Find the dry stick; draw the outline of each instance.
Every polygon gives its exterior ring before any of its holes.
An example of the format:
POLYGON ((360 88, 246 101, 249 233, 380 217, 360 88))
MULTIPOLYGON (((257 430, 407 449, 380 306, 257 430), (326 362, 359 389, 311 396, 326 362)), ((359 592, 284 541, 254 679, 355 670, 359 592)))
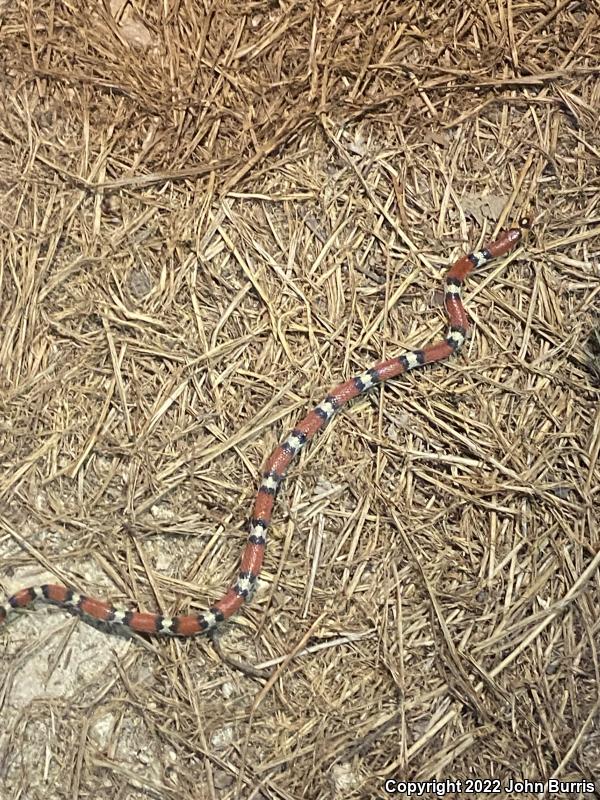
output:
MULTIPOLYGON (((127 396, 121 369, 125 354, 127 345, 123 343, 119 356, 117 353, 113 335, 107 318, 103 315, 102 322, 106 334, 116 386, 120 400, 127 433, 129 440, 132 441, 134 437, 134 431, 127 401, 127 396)), ((109 389, 107 400, 112 398, 113 391, 109 389)))
POLYGON ((290 136, 299 134, 312 121, 313 117, 312 113, 304 116, 286 121, 280 127, 274 134, 270 140, 259 147, 254 155, 247 160, 225 183, 220 192, 221 197, 225 195, 257 164, 261 161, 268 155, 282 145, 290 136))
POLYGON ((212 645, 220 660, 232 668, 252 678, 263 680, 271 677, 273 673, 254 666, 247 662, 235 659, 224 651, 221 646, 218 632, 209 632, 209 636, 212 645))
POLYGON ((557 17, 565 8, 571 4, 571 0, 563 0, 563 2, 554 7, 548 14, 542 18, 527 31, 516 43, 517 49, 526 41, 531 41, 532 37, 546 26, 551 21, 557 17))
POLYGON ((440 627, 450 660, 455 669, 455 675, 458 679, 465 694, 465 699, 485 721, 489 721, 490 715, 472 685, 455 646, 435 593, 431 585, 426 572, 412 545, 408 536, 396 517, 392 512, 392 516, 405 544, 418 568, 440 627))
POLYGON ((548 612, 548 616, 539 623, 534 629, 516 648, 488 673, 489 677, 494 677, 498 674, 516 658, 552 621, 566 610, 570 604, 583 590, 587 582, 600 567, 600 550, 567 592, 562 599, 554 603, 550 608, 548 612))
MULTIPOLYGON (((2 481, 0 478, 0 499, 15 485, 19 482, 24 475, 34 466, 36 462, 44 456, 47 452, 52 450, 60 440, 61 436, 60 432, 54 432, 48 437, 40 447, 24 459, 22 465, 14 471, 9 471, 2 481)), ((10 529, 11 534, 13 529, 10 529)))
MULTIPOLYGON (((0 516, 0 528, 3 528, 11 538, 19 544, 19 546, 40 563, 51 573, 69 585, 69 579, 55 566, 35 547, 15 529, 11 525, 1 514, 0 516)), ((77 582, 73 582, 76 587, 77 582)))
POLYGON ((242 758, 242 762, 236 784, 236 797, 239 797, 251 735, 251 730, 254 716, 258 708, 275 683, 290 663, 301 650, 305 647, 306 643, 311 637, 322 621, 327 616, 327 612, 323 612, 314 621, 278 668, 271 675, 256 697, 250 710, 244 741, 241 752, 242 758))
MULTIPOLYGON (((203 706, 204 697, 201 699, 197 690, 195 678, 191 676, 190 663, 186 660, 182 659, 180 667, 182 673, 183 681, 187 694, 190 700, 191 709, 196 719, 196 726, 202 748, 208 751, 209 747, 204 721, 203 706)), ((203 765, 208 785, 208 792, 211 800, 216 800, 217 796, 215 790, 213 767, 212 762, 206 758, 206 763, 203 765)))
MULTIPOLYGON (((486 674, 486 678, 473 686, 473 693, 480 693, 486 683, 487 685, 510 664, 547 628, 549 624, 566 610, 570 604, 583 590, 586 584, 600 566, 600 550, 561 600, 557 601, 549 610, 547 615, 519 644, 514 650, 486 674)), ((456 706, 448 711, 444 716, 435 722, 434 726, 424 733, 422 737, 409 748, 407 754, 409 758, 417 753, 439 731, 460 714, 460 708, 456 706)), ((420 560, 413 549, 400 522, 400 518, 393 511, 391 515, 396 526, 417 564, 420 571, 424 572, 420 560)), ((378 492, 384 501, 401 515, 401 511, 393 500, 378 486, 378 492)), ((483 675, 483 670, 479 666, 479 670, 483 675)), ((563 759, 561 765, 567 762, 563 759)), ((588 725, 587 719, 584 727, 588 725)))

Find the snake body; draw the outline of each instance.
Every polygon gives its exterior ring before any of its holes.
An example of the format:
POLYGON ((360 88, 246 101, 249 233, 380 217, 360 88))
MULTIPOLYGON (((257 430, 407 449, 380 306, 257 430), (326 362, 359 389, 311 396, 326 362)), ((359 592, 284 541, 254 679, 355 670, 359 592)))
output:
POLYGON ((465 280, 471 271, 484 265, 494 258, 507 254, 520 242, 529 222, 524 218, 517 227, 502 232, 498 238, 483 249, 461 257, 451 267, 445 277, 444 301, 449 321, 449 331, 444 339, 424 347, 375 364, 361 374, 338 385, 312 410, 307 414, 275 449, 264 466, 250 521, 249 533, 237 576, 228 591, 207 612, 170 617, 159 614, 119 609, 108 602, 81 594, 63 585, 48 584, 20 589, 0 605, 0 627, 4 624, 15 610, 25 608, 38 601, 47 602, 68 610, 79 616, 112 626, 121 626, 137 633, 186 637, 208 632, 233 615, 251 597, 264 560, 267 530, 271 522, 275 496, 293 459, 344 405, 381 383, 415 368, 442 360, 456 353, 465 341, 468 328, 467 315, 461 300, 461 290, 465 280))

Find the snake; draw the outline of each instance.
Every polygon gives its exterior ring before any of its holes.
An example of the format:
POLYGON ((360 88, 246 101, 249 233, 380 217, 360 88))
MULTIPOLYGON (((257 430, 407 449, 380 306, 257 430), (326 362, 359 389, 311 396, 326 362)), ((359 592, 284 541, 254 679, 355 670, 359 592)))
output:
POLYGON ((210 632, 237 612, 253 595, 265 556, 267 540, 276 495, 294 458, 332 419, 346 404, 384 382, 417 368, 437 362, 456 354, 465 341, 468 329, 468 317, 462 302, 462 289, 466 279, 473 269, 480 268, 493 259, 507 254, 517 246, 530 226, 530 219, 524 218, 518 222, 518 226, 502 231, 496 239, 481 249, 459 258, 447 271, 444 281, 444 303, 449 323, 447 335, 441 340, 377 363, 356 376, 334 387, 321 402, 312 409, 274 450, 264 465, 249 524, 249 532, 236 577, 227 591, 209 610, 199 613, 170 616, 120 608, 107 601, 82 594, 65 585, 47 584, 22 588, 0 604, 0 627, 4 626, 15 611, 25 609, 40 601, 65 609, 91 623, 104 624, 109 630, 114 626, 139 634, 187 637, 210 632))

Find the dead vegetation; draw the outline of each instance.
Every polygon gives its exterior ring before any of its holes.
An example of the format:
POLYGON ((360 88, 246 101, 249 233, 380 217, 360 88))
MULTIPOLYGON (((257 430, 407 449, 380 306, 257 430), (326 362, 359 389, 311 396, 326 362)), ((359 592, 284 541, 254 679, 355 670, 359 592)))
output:
POLYGON ((262 582, 253 603, 220 631, 222 659, 208 641, 125 640, 96 630, 52 609, 24 615, 1 632, 0 791, 1 798, 381 798, 385 779, 525 778, 600 781, 599 551, 598 514, 600 427, 595 349, 600 291, 600 23, 594 3, 374 2, 66 3, 1 3, 0 232, 0 581, 4 593, 49 579, 119 602, 168 613, 204 608, 220 595, 235 571, 260 465, 284 432, 334 384, 378 360, 438 338, 445 327, 440 290, 443 267, 525 212, 536 222, 526 245, 470 280, 466 302, 475 327, 457 359, 388 384, 347 408, 295 464, 278 499, 262 582), (259 677, 231 666, 230 659, 258 670, 259 677))

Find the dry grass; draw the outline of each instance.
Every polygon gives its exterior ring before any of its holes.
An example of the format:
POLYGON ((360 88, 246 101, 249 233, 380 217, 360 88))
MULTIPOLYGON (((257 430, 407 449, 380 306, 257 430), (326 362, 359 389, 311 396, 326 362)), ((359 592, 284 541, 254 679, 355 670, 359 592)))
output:
POLYGON ((1 633, 0 792, 1 798, 381 798, 385 779, 516 778, 600 781, 600 624, 598 341, 600 281, 600 21, 594 3, 376 2, 101 3, 3 2, 1 27, 0 212, 2 251, 0 266, 0 579, 4 593, 49 578, 116 601, 171 612, 205 607, 223 591, 235 570, 260 465, 277 441, 330 386, 379 359, 425 343, 444 331, 439 278, 445 265, 527 210, 536 220, 529 242, 470 281, 466 300, 475 330, 459 358, 386 385, 348 408, 294 465, 278 500, 263 579, 254 602, 220 631, 223 654, 260 670, 256 678, 222 660, 208 641, 130 640, 108 635, 53 609, 23 615, 1 633))

